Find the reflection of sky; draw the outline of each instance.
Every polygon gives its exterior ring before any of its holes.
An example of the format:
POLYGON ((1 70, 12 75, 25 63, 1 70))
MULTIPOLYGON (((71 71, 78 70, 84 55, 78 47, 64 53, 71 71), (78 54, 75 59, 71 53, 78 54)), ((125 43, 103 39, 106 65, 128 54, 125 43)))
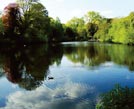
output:
POLYGON ((22 91, 18 91, 9 95, 8 98, 7 104, 5 108, 3 109, 14 109, 14 107, 17 109, 62 109, 60 108, 65 109, 81 109, 84 107, 81 105, 88 106, 90 102, 91 103, 92 103, 89 99, 85 100, 82 99, 83 96, 87 95, 91 95, 95 91, 95 87, 90 86, 78 83, 66 82, 68 83, 62 84, 62 85, 57 87, 54 89, 48 88, 50 87, 42 86, 40 87, 35 90, 30 92, 28 91, 26 92, 22 91), (78 102, 81 101, 81 103, 78 102), (68 105, 69 104, 71 105, 68 105))
POLYGON ((6 96, 7 98, 8 94, 13 93, 13 92, 18 90, 19 88, 15 85, 11 84, 8 80, 7 82, 7 79, 4 77, 0 79, 0 90, 1 88, 0 93, 0 107, 5 106, 6 96))

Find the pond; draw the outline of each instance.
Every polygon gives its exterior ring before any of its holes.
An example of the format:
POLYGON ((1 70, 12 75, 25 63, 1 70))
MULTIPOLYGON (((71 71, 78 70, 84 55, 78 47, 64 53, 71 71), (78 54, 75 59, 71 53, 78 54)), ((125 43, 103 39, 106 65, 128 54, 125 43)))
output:
POLYGON ((134 47, 132 46, 113 44, 94 43, 88 42, 65 42, 60 44, 40 45, 32 45, 4 46, 0 45, 0 109, 62 109, 95 109, 96 105, 100 100, 100 95, 107 92, 111 90, 118 84, 123 87, 134 88, 134 47))

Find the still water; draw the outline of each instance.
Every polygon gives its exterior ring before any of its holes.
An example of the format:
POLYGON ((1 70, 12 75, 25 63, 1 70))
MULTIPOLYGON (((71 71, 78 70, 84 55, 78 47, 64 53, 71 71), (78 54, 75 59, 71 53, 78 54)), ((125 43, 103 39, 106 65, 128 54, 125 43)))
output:
POLYGON ((123 87, 128 86, 126 87, 133 88, 134 86, 134 47, 132 46, 111 44, 92 43, 86 42, 69 42, 56 45, 57 44, 45 45, 15 46, 0 46, 0 109, 95 109, 96 104, 101 100, 100 95, 109 91, 114 88, 115 85, 118 84, 123 87))

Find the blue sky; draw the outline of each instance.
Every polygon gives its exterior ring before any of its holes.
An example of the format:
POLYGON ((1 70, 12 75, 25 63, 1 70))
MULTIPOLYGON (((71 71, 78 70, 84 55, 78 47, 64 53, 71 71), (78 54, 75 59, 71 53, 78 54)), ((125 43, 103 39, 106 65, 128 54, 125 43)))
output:
MULTIPOLYGON (((65 22, 69 20, 74 16, 78 17, 82 17, 84 15, 89 11, 96 11, 100 13, 102 15, 106 17, 120 17, 128 15, 131 11, 134 11, 134 0, 39 0, 42 2, 49 12, 49 15, 54 18, 57 17, 59 17, 61 20, 61 22, 65 22)), ((0 6, 0 10, 6 5, 11 2, 13 2, 16 0, 0 0, 1 1, 0 6)))

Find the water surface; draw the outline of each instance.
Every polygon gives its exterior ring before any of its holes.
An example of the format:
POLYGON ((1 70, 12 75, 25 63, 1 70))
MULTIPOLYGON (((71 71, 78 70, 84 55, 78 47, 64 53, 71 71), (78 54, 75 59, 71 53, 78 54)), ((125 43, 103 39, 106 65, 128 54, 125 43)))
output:
POLYGON ((66 42, 66 43, 46 45, 39 45, 21 46, 23 45, 15 46, 1 46, 0 49, 0 109, 62 109, 94 109, 96 105, 100 100, 100 95, 109 91, 117 84, 119 84, 123 87, 128 86, 126 87, 133 88, 134 86, 134 47, 132 46, 112 44, 93 43, 85 42, 66 42))

